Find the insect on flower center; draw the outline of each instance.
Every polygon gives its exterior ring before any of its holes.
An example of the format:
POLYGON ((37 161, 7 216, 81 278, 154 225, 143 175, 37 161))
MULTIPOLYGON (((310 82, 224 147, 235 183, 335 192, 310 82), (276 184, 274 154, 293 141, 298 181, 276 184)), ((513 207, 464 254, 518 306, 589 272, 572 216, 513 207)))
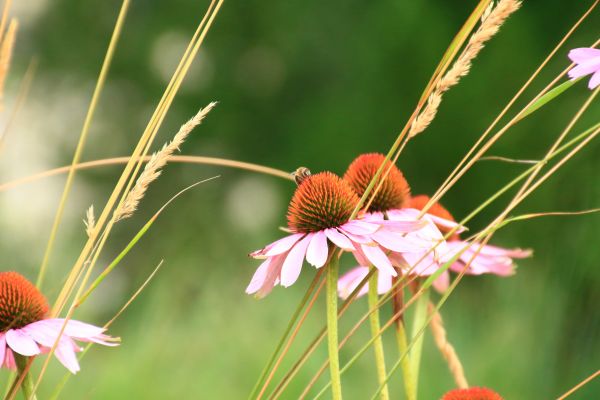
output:
POLYGON ((314 232, 342 225, 349 220, 353 210, 359 200, 357 195, 347 183, 335 174, 328 172, 322 172, 314 175, 304 176, 293 196, 288 209, 288 227, 295 232, 314 232))
POLYGON ((10 329, 16 329, 21 328, 31 323, 41 320, 47 313, 49 308, 45 298, 34 285, 19 273, 10 271, 12 272, 0 272, 0 332, 4 332, 10 329))
POLYGON ((381 154, 377 153, 362 154, 354 160, 350 165, 344 176, 344 180, 346 180, 359 196, 362 196, 379 168, 384 162, 384 168, 371 193, 375 193, 368 210, 370 212, 381 212, 393 209, 399 209, 405 206, 410 196, 410 188, 401 171, 381 154), (379 185, 381 178, 386 172, 391 165, 391 169, 380 188, 376 193, 374 191, 379 185))

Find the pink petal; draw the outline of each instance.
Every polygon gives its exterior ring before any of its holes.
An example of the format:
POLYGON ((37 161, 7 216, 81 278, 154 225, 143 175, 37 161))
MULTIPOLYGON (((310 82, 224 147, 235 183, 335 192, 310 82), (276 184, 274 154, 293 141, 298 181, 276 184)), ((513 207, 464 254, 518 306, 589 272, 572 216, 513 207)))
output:
POLYGON ((6 332, 6 340, 7 344, 11 349, 20 354, 26 356, 31 356, 35 355, 40 354, 40 350, 38 346, 34 340, 28 335, 20 329, 11 329, 6 332))
POLYGON ((282 266, 280 278, 282 286, 287 287, 291 286, 297 279, 301 271, 302 265, 306 254, 307 248, 314 234, 309 234, 295 245, 288 254, 282 266))
POLYGON ((344 230, 342 226, 338 229, 348 238, 354 243, 365 244, 372 244, 373 242, 371 238, 370 240, 370 235, 366 236, 367 235, 357 235, 350 232, 344 230))
POLYGON ((7 346, 6 351, 6 353, 4 363, 5 367, 9 369, 14 370, 16 369, 16 363, 14 357, 13 351, 9 348, 7 346))
MULTIPOLYGON (((120 345, 114 340, 117 340, 103 333, 107 329, 72 319, 68 321, 64 330, 63 337, 70 337, 77 340, 85 342, 92 342, 108 346, 116 346, 120 345)), ((34 324, 44 323, 53 325, 56 330, 56 337, 64 325, 64 319, 60 318, 56 318, 54 319, 48 319, 40 321, 34 324)), ((36 339, 40 343, 45 345, 44 343, 40 342, 36 339)))
POLYGON ((420 229, 425 226, 427 222, 422 220, 415 219, 413 220, 390 220, 382 221, 380 224, 388 230, 393 231, 400 233, 405 233, 415 231, 420 229))
POLYGON ((405 252, 418 251, 423 249, 421 247, 416 245, 401 234, 382 230, 370 235, 374 240, 382 246, 387 249, 398 252, 405 252))
POLYGON ((288 253, 284 253, 270 258, 270 267, 268 268, 267 275, 262 285, 256 294, 257 297, 261 298, 265 296, 270 293, 279 277, 283 263, 288 253))
POLYGON ((350 240, 336 229, 330 228, 325 230, 325 233, 328 239, 338 247, 342 249, 347 251, 351 251, 355 250, 355 249, 350 240))
POLYGON ((591 91, 600 85, 600 67, 592 76, 592 77, 589 82, 588 87, 591 91))
MULTIPOLYGON (((348 298, 353 291, 357 288, 359 284, 367 275, 369 271, 368 267, 359 266, 349 271, 340 277, 338 281, 338 296, 344 299, 348 298)), ((361 289, 357 295, 358 298, 366 294, 368 290, 368 281, 361 289)))
POLYGON ((324 231, 317 231, 313 236, 307 249, 306 257, 306 261, 317 268, 322 267, 326 263, 329 249, 328 248, 327 237, 324 231))
POLYGON ((436 278, 432 284, 433 286, 438 292, 443 293, 448 289, 450 282, 450 275, 448 271, 446 270, 437 278, 436 278))
POLYGON ((274 242, 262 249, 254 252, 250 253, 250 256, 255 258, 262 257, 268 257, 280 254, 285 252, 289 250, 304 234, 300 233, 296 233, 278 240, 274 242))
POLYGON ((437 263, 434 258, 433 253, 425 251, 420 253, 407 253, 401 254, 405 260, 407 265, 406 269, 408 273, 421 276, 428 276, 434 273, 440 267, 437 263))
POLYGON ((390 275, 385 274, 380 272, 376 272, 378 273, 378 294, 384 294, 390 291, 393 285, 392 284, 393 277, 390 275))
POLYGON ((367 235, 371 234, 375 232, 379 229, 379 224, 371 223, 363 221, 356 220, 352 220, 342 225, 341 227, 343 230, 355 235, 367 235))
POLYGON ((572 50, 568 53, 568 57, 575 63, 581 63, 595 57, 600 57, 600 49, 590 48, 577 48, 572 50))
POLYGON ((253 276, 249 285, 247 286, 246 291, 247 294, 252 294, 257 292, 264 284, 267 277, 272 258, 268 258, 258 267, 253 276))
POLYGON ((61 337, 60 341, 56 348, 54 353, 57 359, 73 374, 77 373, 80 369, 78 361, 75 352, 74 348, 76 348, 72 340, 67 337, 61 337))
POLYGON ((369 261, 383 273, 388 274, 393 276, 397 276, 397 273, 393 267, 390 261, 382 250, 377 246, 361 245, 361 249, 364 254, 369 261))
POLYGON ((466 229, 465 227, 460 225, 454 221, 451 221, 434 215, 428 214, 426 214, 428 218, 429 218, 438 226, 445 227, 443 228, 450 229, 454 229, 455 227, 459 227, 458 228, 455 233, 461 233, 465 231, 466 229))
POLYGON ((581 77, 586 75, 591 74, 600 70, 600 58, 593 58, 580 63, 568 72, 568 76, 573 79, 581 77))
POLYGON ((358 248, 354 251, 352 253, 360 266, 361 264, 362 266, 371 264, 364 254, 359 246, 356 247, 358 248))
POLYGON ((0 367, 1 369, 4 365, 5 356, 6 352, 6 342, 4 333, 0 333, 0 367))

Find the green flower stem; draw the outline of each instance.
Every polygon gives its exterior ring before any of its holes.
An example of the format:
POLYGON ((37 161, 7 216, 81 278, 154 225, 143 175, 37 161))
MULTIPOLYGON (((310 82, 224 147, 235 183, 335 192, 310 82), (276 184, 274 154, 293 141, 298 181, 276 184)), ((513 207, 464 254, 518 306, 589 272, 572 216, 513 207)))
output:
POLYGON ((327 330, 328 344, 329 360, 333 400, 342 400, 342 395, 338 348, 338 339, 337 302, 338 300, 337 289, 339 263, 338 258, 334 252, 327 266, 326 302, 327 312, 327 330))
MULTIPOLYGON (((412 375, 410 367, 410 357, 404 357, 401 362, 401 366, 402 370, 404 386, 406 397, 407 400, 416 400, 416 396, 415 389, 413 385, 412 375)), ((403 320, 399 319, 396 325, 396 335, 397 343, 400 355, 407 353, 408 349, 408 343, 407 338, 406 331, 403 320)))
POLYGON ((368 287, 368 301, 369 309, 372 310, 369 316, 371 332, 375 340, 373 344, 374 346, 375 360, 379 384, 384 386, 379 396, 383 400, 389 400, 389 391, 385 381, 387 376, 385 362, 383 344, 381 335, 378 335, 380 327, 379 309, 377 287, 378 289, 378 274, 376 273, 370 277, 368 287))
POLYGON ((425 290, 422 295, 418 298, 416 303, 413 328, 410 340, 415 342, 409 354, 409 362, 411 371, 412 385, 411 384, 415 397, 416 398, 418 391, 419 369, 423 343, 423 335, 420 334, 420 329, 424 326, 427 316, 427 310, 429 299, 429 290, 425 290))
MULTIPOLYGON (((34 387, 33 382, 31 378, 31 374, 28 372, 26 372, 22 380, 21 386, 24 396, 26 400, 37 400, 37 399, 34 393, 34 387)), ((21 377, 28 364, 28 357, 22 356, 14 352, 15 363, 16 361, 18 371, 16 383, 21 377)))

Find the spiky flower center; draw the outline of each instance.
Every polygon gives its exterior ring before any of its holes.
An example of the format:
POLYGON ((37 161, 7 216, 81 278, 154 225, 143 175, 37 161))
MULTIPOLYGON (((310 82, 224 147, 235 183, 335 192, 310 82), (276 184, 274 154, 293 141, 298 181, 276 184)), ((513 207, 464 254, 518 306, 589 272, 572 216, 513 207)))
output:
POLYGON ((466 389, 455 389, 448 392, 443 396, 442 400, 503 400, 501 396, 497 393, 489 389, 481 387, 474 387, 466 389))
POLYGON ((359 201, 357 196, 348 184, 335 174, 328 172, 323 172, 308 176, 300 183, 293 196, 288 209, 288 227, 295 232, 313 232, 342 225, 349 220, 353 210, 359 201))
POLYGON ((389 173, 383 182, 379 191, 377 191, 372 201, 368 210, 370 212, 381 212, 393 209, 398 209, 405 206, 410 196, 410 188, 401 171, 381 154, 377 153, 362 154, 354 160, 350 165, 344 176, 344 180, 346 180, 359 196, 362 196, 371 181, 382 164, 384 162, 384 168, 382 174, 376 183, 373 189, 377 188, 381 181, 381 177, 387 170, 391 166, 389 173))
MULTIPOLYGON (((455 221, 455 220, 451 213, 444 207, 440 203, 435 203, 428 209, 427 213, 450 221, 455 221)), ((408 206, 415 209, 422 210, 430 200, 430 197, 426 195, 418 195, 411 198, 408 206)), ((447 233, 451 230, 446 227, 437 225, 442 233, 447 233)), ((459 235, 455 233, 449 240, 458 239, 459 235)))
POLYGON ((20 274, 16 272, 0 272, 0 332, 4 332, 10 329, 18 329, 44 318, 48 311, 48 305, 45 298, 33 284, 20 274))

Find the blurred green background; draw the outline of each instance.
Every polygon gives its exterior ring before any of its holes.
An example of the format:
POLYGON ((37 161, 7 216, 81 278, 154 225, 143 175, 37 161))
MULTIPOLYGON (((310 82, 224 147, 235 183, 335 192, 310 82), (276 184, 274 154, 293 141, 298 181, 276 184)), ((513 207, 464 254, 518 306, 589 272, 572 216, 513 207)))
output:
MULTIPOLYGON (((155 149, 171 137, 180 125, 213 99, 220 103, 182 148, 184 154, 224 157, 290 170, 302 165, 314 171, 329 170, 341 174, 354 157, 363 152, 386 152, 408 117, 443 52, 477 1, 418 0, 245 2, 226 1, 158 136, 155 149)), ((203 166, 172 164, 149 192, 135 217, 116 226, 99 265, 108 263, 153 213, 174 193, 195 181, 219 174, 222 178, 203 185, 179 198, 75 317, 99 325, 111 318, 162 258, 166 261, 158 276, 109 331, 124 340, 119 349, 94 348, 82 362, 82 371, 68 382, 61 398, 76 399, 245 399, 315 272, 306 266, 299 283, 288 289, 278 288, 260 302, 243 293, 258 263, 245 255, 282 235, 277 226, 285 224, 286 205, 295 187, 288 181, 242 171, 203 166)), ((508 399, 553 399, 596 370, 600 360, 599 284, 600 280, 600 215, 568 217, 550 217, 512 225, 496 234, 493 244, 534 248, 534 258, 521 261, 515 277, 466 277, 442 310, 449 337, 463 361, 469 383, 494 388, 508 399)), ((26 68, 33 56, 39 63, 31 93, 13 125, 0 158, 0 183, 70 162, 120 3, 116 1, 34 0, 12 5, 21 24, 2 118, 6 120, 26 68)), ((445 97, 437 118, 425 133, 409 143, 398 162, 416 194, 432 192, 592 1, 530 1, 511 19, 477 59, 470 75, 445 97)), ((87 160, 126 155, 132 151, 208 2, 187 0, 133 1, 83 157, 87 160)), ((4 269, 17 269, 34 281, 65 179, 64 175, 0 193, 0 248, 4 269)), ((101 210, 120 172, 120 167, 105 167, 78 173, 51 262, 45 293, 52 302, 86 239, 82 219, 89 204, 101 210)), ((600 146, 593 142, 521 205, 516 213, 581 210, 600 206, 600 146)), ((561 98, 510 131, 489 154, 525 159, 538 159, 590 94, 581 82, 561 98)), ((523 166, 489 161, 478 163, 442 201, 460 219, 522 170, 523 166)), ((450 374, 427 332, 419 389, 421 399, 435 399, 454 386, 450 374)), ((527 100, 567 65, 568 48, 586 46, 598 39, 599 13, 597 9, 526 92, 527 100)), ((376 387, 371 351, 343 377, 346 399, 369 399, 376 387)), ((279 372, 285 371, 324 323, 324 303, 318 303, 279 372)), ((322 346, 282 397, 295 399, 327 355, 322 346)), ((505 196, 470 223, 471 231, 484 227, 507 203, 505 196)), ((44 399, 66 371, 54 360, 39 395, 44 399)), ((340 353, 344 363, 370 336, 366 325, 340 353)), ((364 298, 342 319, 341 328, 346 331, 366 309, 364 298)), ((600 382, 591 382, 572 399, 600 398, 600 382)), ((574 128, 576 134, 598 119, 597 102, 574 128)), ((392 332, 385 334, 389 365, 398 357, 392 332)), ((399 373, 392 381, 393 398, 402 398, 399 373)), ((350 258, 344 259, 343 268, 353 266, 350 258)), ((9 378, 3 370, 0 383, 9 378)))

